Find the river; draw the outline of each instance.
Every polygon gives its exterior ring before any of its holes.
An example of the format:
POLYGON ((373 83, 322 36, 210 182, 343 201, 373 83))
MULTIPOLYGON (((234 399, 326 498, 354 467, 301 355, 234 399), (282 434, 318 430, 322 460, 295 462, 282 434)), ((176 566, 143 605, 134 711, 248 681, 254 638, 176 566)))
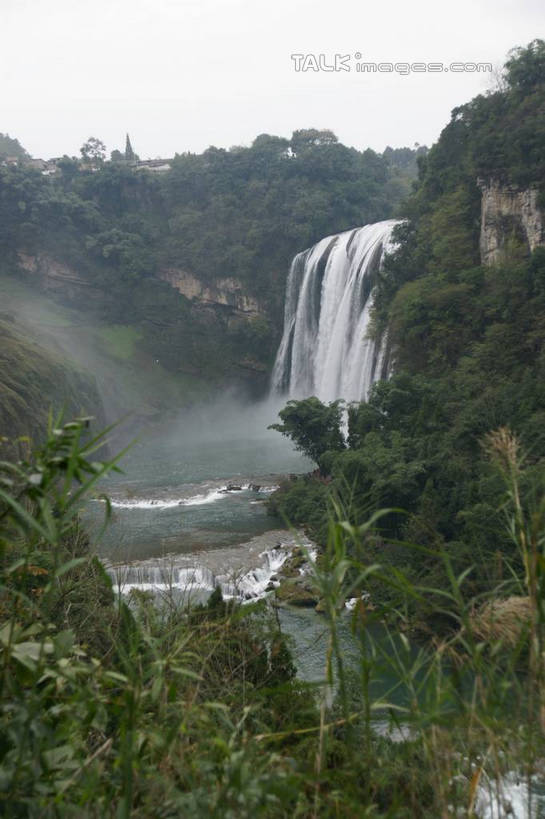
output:
MULTIPOLYGON (((279 434, 266 428, 274 421, 278 407, 271 404, 242 408, 230 402, 223 408, 186 415, 166 430, 136 440, 121 462, 122 474, 112 475, 99 489, 111 498, 112 518, 96 546, 121 594, 134 586, 203 601, 219 582, 226 595, 249 601, 265 595, 273 577, 295 545, 301 544, 312 551, 312 545, 300 531, 294 531, 266 510, 266 498, 286 475, 305 473, 314 467, 279 434)), ((284 608, 277 612, 283 631, 290 636, 295 664, 302 680, 324 685, 329 631, 325 619, 311 609, 284 608)), ((370 693, 375 701, 384 697, 397 704, 405 704, 386 661, 380 677, 373 680, 370 693)), ((339 633, 343 654, 349 666, 356 667, 358 652, 350 625, 350 612, 341 615, 339 633)), ((506 777, 503 786, 517 817, 526 817, 527 790, 517 778, 506 777)), ((392 726, 384 709, 373 714, 373 730, 401 741, 409 736, 404 726, 392 726)), ((105 503, 97 496, 89 502, 85 514, 92 532, 99 532, 105 503)), ((485 819, 499 819, 493 797, 482 790, 479 814, 485 819)), ((377 624, 370 629, 370 636, 387 657, 390 635, 377 624)), ((533 793, 537 800, 535 816, 545 816, 545 801, 538 785, 533 793)), ((321 690, 330 696, 327 686, 321 690)))

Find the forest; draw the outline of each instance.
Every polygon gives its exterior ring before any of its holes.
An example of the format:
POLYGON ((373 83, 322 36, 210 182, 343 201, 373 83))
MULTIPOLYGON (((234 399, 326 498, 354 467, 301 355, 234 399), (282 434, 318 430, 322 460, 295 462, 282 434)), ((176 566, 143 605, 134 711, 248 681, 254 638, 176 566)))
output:
POLYGON ((408 219, 396 229, 398 249, 387 261, 376 288, 373 332, 387 328, 395 359, 393 377, 375 385, 368 402, 348 406, 348 441, 338 431, 343 418, 339 404, 327 408, 315 399, 291 403, 281 413, 280 431, 294 439, 316 461, 327 482, 313 476, 299 479, 271 501, 293 522, 307 521, 323 539, 327 530, 328 498, 333 496, 354 522, 376 508, 400 509, 383 522, 385 542, 375 549, 377 560, 400 564, 416 582, 448 582, 434 559, 414 561, 411 551, 387 542, 391 539, 416 543, 448 553, 457 571, 474 566, 465 588, 468 596, 492 587, 501 579, 503 560, 514 561, 514 571, 520 574, 519 558, 498 508, 500 485, 483 446, 487 433, 506 427, 516 435, 525 458, 525 495, 536 499, 543 494, 544 433, 545 249, 538 246, 531 255, 514 225, 506 225, 506 247, 501 263, 491 267, 480 263, 479 242, 482 180, 498 179, 515 186, 535 185, 543 199, 545 188, 545 48, 541 42, 506 63, 506 88, 478 98, 452 112, 452 119, 421 164, 418 186, 407 202, 408 219), (309 429, 315 430, 316 440, 306 441, 309 429))
MULTIPOLYGON (((100 162, 94 166, 68 157, 59 159, 56 173, 48 177, 25 162, 0 167, 0 271, 7 291, 10 282, 35 290, 35 285, 62 306, 77 312, 79 322, 98 327, 99 346, 104 335, 114 340, 113 355, 136 374, 160 361, 164 388, 155 384, 151 390, 159 396, 152 412, 167 418, 174 394, 178 404, 191 404, 223 388, 237 387, 252 397, 264 396, 281 331, 285 283, 292 255, 328 231, 343 229, 390 216, 412 184, 423 148, 386 150, 382 156, 370 150, 362 152, 342 146, 332 132, 310 129, 293 133, 291 140, 267 135, 257 136, 250 148, 210 149, 201 154, 179 154, 172 161, 171 169, 164 177, 136 170, 125 162, 100 162), (169 269, 191 275, 205 289, 219 279, 235 281, 244 298, 258 299, 259 313, 245 316, 224 307, 196 306, 160 276, 169 269), (52 289, 43 280, 50 268, 69 276, 70 284, 52 289), (39 272, 29 272, 20 259, 27 259, 39 272)), ((40 422, 21 382, 20 425, 6 402, 3 411, 10 429, 22 434, 25 423, 35 428, 40 422)), ((27 343, 29 330, 12 326, 4 335, 2 370, 9 370, 16 342, 21 350, 27 343)), ((85 362, 68 357, 65 367, 85 368, 85 362)), ((106 414, 111 422, 131 407, 128 400, 115 416, 106 414)), ((61 406, 51 390, 48 402, 61 406)), ((99 371, 112 362, 97 364, 99 371)), ((101 413, 95 402, 91 411, 101 413)))

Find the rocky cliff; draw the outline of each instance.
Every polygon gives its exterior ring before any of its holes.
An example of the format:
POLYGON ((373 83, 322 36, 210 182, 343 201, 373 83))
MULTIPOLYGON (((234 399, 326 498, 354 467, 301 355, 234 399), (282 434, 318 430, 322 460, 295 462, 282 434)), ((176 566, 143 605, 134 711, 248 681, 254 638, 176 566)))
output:
POLYGON ((34 279, 37 286, 45 291, 53 292, 58 291, 67 299, 72 298, 83 288, 88 291, 97 289, 87 279, 80 275, 71 267, 48 254, 43 252, 32 254, 21 251, 18 255, 19 266, 24 272, 34 279))
MULTIPOLYGON (((252 296, 245 292, 244 285, 240 280, 234 277, 219 278, 212 283, 207 283, 188 272, 174 268, 168 268, 159 272, 158 278, 173 287, 190 301, 195 308, 200 306, 204 308, 225 307, 239 318, 255 319, 266 314, 263 306, 252 296)), ((39 288, 52 293, 58 290, 67 300, 81 294, 82 289, 86 291, 85 299, 91 295, 89 291, 97 291, 97 286, 68 265, 46 253, 31 254, 19 251, 18 258, 20 268, 33 279, 39 288)))
POLYGON ((523 190, 504 185, 495 180, 488 181, 478 180, 482 193, 480 246, 481 262, 486 265, 496 264, 500 261, 506 248, 511 241, 516 240, 525 244, 531 252, 537 247, 545 244, 545 218, 538 204, 539 191, 532 187, 523 190))
POLYGON ((59 318, 60 327, 53 318, 54 340, 75 365, 96 369, 98 384, 109 420, 116 420, 130 410, 132 416, 149 420, 169 412, 168 407, 179 407, 204 399, 212 392, 229 386, 252 395, 262 394, 267 388, 269 370, 276 342, 265 309, 237 277, 224 277, 206 281, 189 272, 174 268, 164 269, 155 276, 142 277, 134 281, 119 279, 116 287, 106 288, 101 267, 69 262, 47 251, 31 252, 21 249, 18 254, 18 269, 12 282, 25 290, 23 302, 13 306, 12 315, 22 314, 31 297, 45 308, 49 299, 71 315, 59 318), (143 396, 139 394, 137 381, 141 381, 143 396))
POLYGON ((228 307, 238 313, 251 319, 264 314, 264 310, 255 298, 244 292, 244 285, 240 280, 234 277, 226 277, 215 280, 213 284, 205 283, 190 273, 176 268, 169 268, 159 272, 159 277, 170 284, 187 298, 194 303, 210 306, 218 305, 228 307))

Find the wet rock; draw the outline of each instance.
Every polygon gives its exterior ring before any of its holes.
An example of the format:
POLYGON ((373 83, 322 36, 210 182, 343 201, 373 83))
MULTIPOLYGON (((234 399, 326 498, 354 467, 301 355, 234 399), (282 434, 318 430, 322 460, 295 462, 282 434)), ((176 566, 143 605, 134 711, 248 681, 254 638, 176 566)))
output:
POLYGON ((275 600, 280 605, 284 604, 293 606, 313 608, 317 605, 318 601, 316 593, 306 585, 290 578, 284 581, 276 590, 275 600))
POLYGON ((242 486, 237 485, 230 483, 227 486, 225 491, 229 492, 236 491, 242 491, 242 486))
POLYGON ((307 562, 306 556, 301 548, 296 547, 288 559, 282 567, 280 572, 283 577, 296 577, 301 575, 301 569, 306 566, 307 562))

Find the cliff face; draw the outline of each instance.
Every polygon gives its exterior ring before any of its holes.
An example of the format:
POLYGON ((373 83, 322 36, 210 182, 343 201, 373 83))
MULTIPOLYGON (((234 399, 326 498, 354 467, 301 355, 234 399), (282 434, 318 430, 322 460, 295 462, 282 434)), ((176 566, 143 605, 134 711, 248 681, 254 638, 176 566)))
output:
POLYGON ((19 265, 30 277, 34 277, 37 285, 46 292, 53 292, 58 291, 69 299, 80 293, 83 287, 87 292, 95 289, 91 283, 66 264, 52 257, 46 253, 38 253, 34 255, 21 251, 18 255, 19 265))
POLYGON ((264 310, 255 298, 244 292, 244 286, 240 280, 233 277, 227 277, 215 280, 214 284, 206 284, 190 273, 174 268, 169 268, 160 272, 159 277, 168 283, 195 304, 201 304, 205 306, 211 306, 218 305, 228 307, 240 314, 249 318, 255 318, 264 314, 264 310))
MULTIPOLYGON (((227 308, 240 319, 246 318, 250 320, 266 315, 265 310, 254 297, 244 292, 244 284, 236 277, 226 277, 215 280, 213 284, 207 284, 192 274, 176 268, 168 268, 159 272, 158 277, 177 290, 191 302, 193 307, 214 308, 214 307, 227 308)), ((29 254, 25 252, 18 252, 19 264, 22 270, 35 280, 40 289, 53 293, 57 291, 68 299, 80 296, 83 288, 86 292, 86 300, 97 288, 90 281, 66 264, 45 253, 29 254)))
MULTIPOLYGON (((126 283, 113 292, 105 288, 101 274, 66 262, 45 251, 32 253, 21 250, 18 255, 21 285, 31 290, 37 300, 51 299, 63 309, 71 310, 78 328, 75 346, 70 338, 62 339, 67 356, 74 356, 76 366, 89 360, 91 368, 96 358, 98 384, 110 419, 118 419, 130 406, 133 416, 137 405, 139 417, 162 413, 167 405, 178 406, 198 400, 227 384, 254 396, 266 391, 274 342, 269 319, 264 307, 248 292, 243 282, 235 277, 225 277, 206 282, 192 274, 176 268, 163 269, 156 278, 144 277, 133 286, 126 283), (154 374, 159 377, 159 368, 162 374, 161 384, 148 391, 153 398, 124 403, 124 396, 133 395, 134 378, 138 372, 143 382, 154 374)), ((63 336, 63 329, 55 328, 56 341, 63 336)))
POLYGON ((545 244, 545 218, 538 206, 538 190, 534 188, 522 190, 502 185, 497 181, 484 182, 480 179, 479 184, 482 191, 480 249, 482 264, 491 265, 499 262, 509 241, 515 239, 525 243, 530 251, 545 244))

